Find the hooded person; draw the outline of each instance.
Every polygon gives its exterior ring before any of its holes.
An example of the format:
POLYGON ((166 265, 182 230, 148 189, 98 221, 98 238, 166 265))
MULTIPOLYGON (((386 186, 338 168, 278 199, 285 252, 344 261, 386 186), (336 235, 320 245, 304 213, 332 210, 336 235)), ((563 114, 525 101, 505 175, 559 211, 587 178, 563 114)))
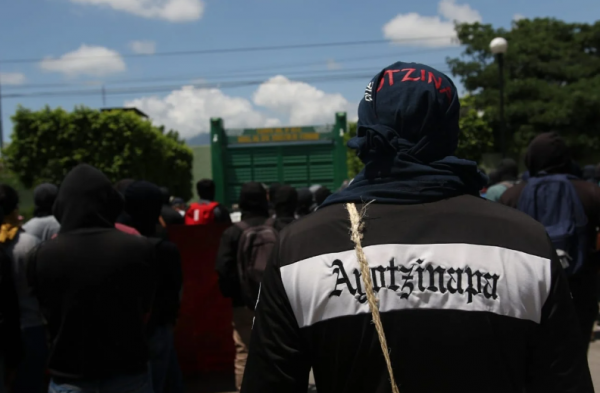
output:
POLYGON ((274 207, 275 219, 274 227, 278 231, 280 231, 295 220, 295 216, 298 200, 298 193, 294 187, 288 185, 284 185, 279 187, 274 196, 272 203, 274 207))
POLYGON ((314 196, 312 192, 311 192, 309 188, 301 188, 297 190, 298 196, 297 209, 296 214, 297 218, 303 217, 311 213, 313 209, 314 205, 314 196))
MULTIPOLYGON (((12 264, 10 269, 17 294, 19 305, 21 335, 23 346, 23 357, 16 371, 15 379, 12 385, 12 391, 19 393, 25 393, 42 389, 44 381, 44 369, 48 351, 46 343, 44 322, 37 299, 32 295, 30 286, 27 281, 26 270, 28 254, 39 245, 40 240, 20 228, 19 211, 19 196, 16 190, 7 184, 0 184, 0 207, 5 214, 0 229, 0 243, 12 264)), ((13 338, 19 341, 19 336, 13 338)))
POLYGON ((184 217, 176 210, 172 207, 170 202, 171 196, 168 188, 162 186, 160 189, 162 197, 162 206, 160 214, 162 221, 166 226, 173 225, 184 225, 185 221, 184 217))
POLYGON ((323 186, 316 190, 314 196, 315 196, 315 200, 316 206, 321 206, 325 201, 332 193, 328 188, 323 186))
MULTIPOLYGON (((131 226, 132 224, 131 219, 128 214, 124 210, 124 204, 120 203, 115 206, 115 208, 118 212, 117 219, 115 225, 117 229, 125 233, 137 236, 140 236, 140 234, 136 229, 131 226)), ((124 200, 124 194, 126 190, 135 180, 131 179, 123 179, 115 183, 114 187, 119 193, 124 200)))
POLYGON ((125 234, 114 227, 123 206, 122 198, 102 172, 91 166, 83 164, 74 168, 65 178, 60 187, 53 213, 61 225, 59 235, 38 247, 30 256, 28 267, 28 277, 46 320, 52 349, 48 363, 51 380, 50 391, 57 392, 77 390, 82 392, 97 391, 99 386, 108 391, 123 391, 135 385, 137 393, 153 392, 148 370, 148 349, 145 332, 148 318, 152 309, 157 280, 157 255, 154 244, 145 238, 125 234))
MULTIPOLYGON (((574 175, 571 156, 565 141, 556 133, 551 132, 541 134, 532 141, 526 153, 525 162, 530 175, 528 179, 510 189, 501 197, 500 203, 525 211, 524 201, 529 199, 530 184, 544 186, 541 182, 546 183, 545 188, 536 193, 541 199, 533 198, 541 213, 558 213, 563 210, 573 213, 568 219, 574 226, 578 244, 575 253, 571 252, 572 261, 566 269, 575 307, 580 325, 581 335, 586 348, 589 344, 594 322, 598 315, 597 290, 597 255, 594 251, 596 240, 596 229, 600 224, 600 187, 574 175)), ((545 219, 553 219, 553 216, 539 217, 545 225, 545 219)), ((551 237, 555 231, 549 228, 548 231, 551 237)))
POLYGON ((45 241, 50 239, 58 233, 60 229, 60 225, 52 213, 54 203, 58 194, 58 187, 52 184, 44 183, 35 188, 34 193, 34 217, 27 222, 23 227, 26 232, 42 241, 45 241))
POLYGON ((233 336, 236 352, 234 363, 235 369, 235 381, 237 390, 240 390, 247 357, 254 314, 247 306, 242 293, 241 282, 238 272, 240 262, 238 250, 243 233, 246 229, 265 225, 275 220, 269 218, 269 204, 266 190, 260 183, 250 182, 242 185, 239 200, 239 207, 241 211, 241 222, 231 226, 223 233, 220 243, 215 267, 219 277, 219 286, 223 296, 232 299, 233 311, 233 324, 234 332, 233 336))
POLYGON ((485 198, 494 202, 498 202, 503 193, 516 184, 518 177, 518 165, 514 159, 506 158, 501 161, 496 171, 497 182, 487 189, 485 198))
POLYGON ((553 391, 593 392, 593 387, 562 268, 543 227, 526 215, 478 196, 487 180, 474 163, 453 156, 458 144, 460 105, 456 87, 448 77, 427 65, 398 62, 384 69, 369 83, 358 109, 357 137, 348 142, 366 165, 348 187, 330 196, 316 212, 285 228, 263 276, 242 393, 306 392, 311 367, 318 392, 375 393, 404 392, 476 391, 480 392, 553 391), (443 326, 444 339, 440 339, 436 326, 443 326), (486 347, 486 361, 476 361, 486 347))
POLYGON ((275 214, 275 200, 277 192, 282 185, 277 182, 273 182, 269 187, 268 195, 269 203, 269 214, 272 218, 275 214))
POLYGON ((154 392, 161 392, 165 390, 165 386, 169 372, 172 368, 176 370, 175 376, 176 380, 170 382, 177 386, 181 386, 181 374, 177 363, 171 366, 169 362, 176 361, 174 354, 173 328, 176 324, 180 305, 180 295, 182 288, 182 271, 180 254, 175 244, 163 238, 159 231, 163 227, 157 227, 164 201, 164 193, 155 184, 145 181, 137 181, 130 184, 124 193, 125 201, 125 211, 131 219, 132 226, 143 236, 150 238, 155 242, 158 256, 158 273, 159 280, 151 317, 148 328, 150 336, 150 362, 154 392))

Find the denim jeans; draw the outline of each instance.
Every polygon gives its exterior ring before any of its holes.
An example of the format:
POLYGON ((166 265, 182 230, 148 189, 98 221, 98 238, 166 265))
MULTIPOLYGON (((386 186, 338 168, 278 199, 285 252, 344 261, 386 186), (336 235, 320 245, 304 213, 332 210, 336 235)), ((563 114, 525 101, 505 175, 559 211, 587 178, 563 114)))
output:
POLYGON ((150 366, 152 377, 153 388, 155 393, 163 393, 165 390, 174 393, 182 393, 183 390, 181 373, 177 359, 174 346, 172 328, 165 326, 158 326, 155 331, 150 340, 150 366), (169 389, 165 389, 167 382, 169 385, 169 389))
POLYGON ((22 329, 22 338, 24 350, 23 358, 17 369, 12 391, 15 393, 41 393, 45 390, 44 386, 45 382, 45 369, 47 364, 48 352, 46 329, 44 325, 22 329))
POLYGON ((154 393, 149 373, 141 373, 143 374, 110 377, 104 379, 72 380, 68 382, 61 381, 57 384, 53 378, 48 391, 50 393, 154 393))

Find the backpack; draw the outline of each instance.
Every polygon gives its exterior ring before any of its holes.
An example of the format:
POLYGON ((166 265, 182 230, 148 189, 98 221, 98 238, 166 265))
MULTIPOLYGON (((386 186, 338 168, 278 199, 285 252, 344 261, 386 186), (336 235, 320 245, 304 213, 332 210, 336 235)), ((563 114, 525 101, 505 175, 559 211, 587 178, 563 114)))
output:
POLYGON ((588 234, 587 227, 588 221, 581 202, 571 181, 577 177, 563 174, 549 175, 542 173, 541 176, 531 177, 524 188, 518 202, 518 210, 524 212, 544 225, 555 248, 562 266, 568 275, 572 275, 580 271, 583 266, 588 255, 588 234))
POLYGON ((265 268, 271 256, 274 247, 278 239, 278 234, 275 228, 273 219, 268 219, 263 225, 255 226, 251 226, 243 221, 235 224, 243 231, 238 244, 237 262, 238 276, 240 281, 242 297, 246 305, 249 309, 254 310, 257 302, 260 286, 265 268))
POLYGON ((219 204, 218 202, 214 202, 204 203, 192 203, 185 215, 185 225, 202 225, 214 223, 215 219, 214 210, 219 204))

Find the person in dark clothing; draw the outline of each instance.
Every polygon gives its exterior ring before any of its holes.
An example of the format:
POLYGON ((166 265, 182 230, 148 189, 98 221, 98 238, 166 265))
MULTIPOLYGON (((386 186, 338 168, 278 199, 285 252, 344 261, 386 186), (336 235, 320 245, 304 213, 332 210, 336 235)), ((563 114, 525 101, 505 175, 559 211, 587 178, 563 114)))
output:
POLYGON ((583 175, 583 171, 579 164, 575 161, 571 160, 571 168, 569 173, 576 177, 580 179, 583 179, 584 173, 583 175))
POLYGON ((270 185, 268 194, 269 204, 269 216, 271 217, 275 216, 275 200, 277 192, 282 185, 277 182, 275 182, 270 185))
MULTIPOLYGON (((154 392, 163 392, 168 373, 171 368, 170 362, 176 360, 173 338, 173 330, 177 320, 180 303, 180 295, 182 288, 182 277, 181 258, 176 245, 167 240, 160 241, 161 237, 157 233, 157 223, 164 201, 164 195, 156 185, 145 181, 135 181, 125 191, 126 211, 131 218, 133 227, 139 231, 141 235, 155 240, 157 244, 159 281, 148 329, 150 334, 150 361, 154 392)), ((178 387, 182 386, 180 370, 171 382, 178 387)), ((179 370, 178 363, 173 369, 179 370)))
POLYGON ((518 178, 518 165, 514 159, 506 158, 501 161, 497 169, 496 174, 497 180, 495 184, 487 189, 486 194, 486 199, 496 202, 498 202, 503 193, 517 182, 518 178))
POLYGON ((145 331, 153 304, 157 280, 157 256, 155 245, 146 238, 128 235, 115 228, 115 222, 123 206, 122 198, 102 172, 91 166, 82 164, 74 168, 63 180, 54 208, 54 214, 61 225, 59 236, 41 245, 30 256, 28 267, 28 278, 47 321, 52 347, 48 367, 52 378, 50 390, 57 393, 76 391, 84 393, 123 391, 127 388, 140 393, 152 393, 152 385, 148 369, 148 350, 145 331))
POLYGON ((38 238, 27 233, 20 228, 20 223, 18 207, 19 203, 19 195, 13 187, 5 184, 0 184, 0 208, 6 213, 0 229, 0 243, 12 262, 11 270, 19 302, 19 307, 22 343, 23 343, 23 356, 17 370, 12 386, 12 392, 19 393, 39 392, 43 389, 44 381, 44 371, 47 359, 48 351, 46 339, 46 328, 38 301, 33 295, 27 281, 26 270, 28 254, 41 242, 38 238))
MULTIPOLYGON (((589 344, 594 322, 598 315, 597 290, 598 258, 594 251, 592 246, 596 244, 596 229, 600 224, 600 186, 581 179, 572 179, 571 183, 579 197, 588 220, 589 241, 590 249, 588 250, 589 258, 586 264, 580 272, 569 277, 569 285, 572 291, 573 301, 578 317, 583 338, 586 348, 589 344)), ((564 140, 555 133, 545 133, 538 136, 530 145, 525 158, 526 165, 532 178, 543 172, 549 174, 572 174, 572 163, 569 150, 564 140)), ((499 201, 503 204, 517 209, 520 197, 528 182, 522 182, 506 192, 499 201)))
MULTIPOLYGON (((242 297, 237 265, 238 245, 243 231, 238 225, 233 225, 223 233, 217 255, 216 268, 219 278, 219 285, 222 295, 232 299, 233 309, 234 342, 236 348, 235 371, 236 388, 240 389, 247 357, 254 313, 246 307, 242 297)), ((260 183, 250 182, 243 185, 241 189, 239 205, 242 212, 242 221, 251 226, 263 225, 269 219, 267 193, 265 189, 260 183)))
POLYGON ((598 184, 598 179, 596 176, 596 166, 592 165, 585 165, 583 169, 582 179, 587 181, 591 183, 598 184))
MULTIPOLYGON (((22 349, 21 326, 19 305, 19 301, 14 281, 12 261, 7 252, 0 245, 0 392, 6 392, 5 385, 10 384, 5 381, 12 379, 22 358, 22 349)), ((3 210, 0 206, 0 222, 4 222, 4 215, 3 210)))
POLYGON ((274 226, 277 231, 280 231, 295 220, 295 213, 297 206, 298 198, 298 194, 295 188, 287 185, 279 187, 272 201, 273 207, 274 205, 275 219, 274 226))
POLYGON ((176 210, 171 206, 170 201, 171 196, 169 190, 165 187, 161 187, 160 189, 162 196, 162 206, 160 216, 166 226, 173 225, 184 225, 185 223, 184 217, 176 210))
POLYGON ((284 228, 262 279, 242 393, 306 392, 312 367, 318 393, 463 392, 594 392, 564 272, 543 226, 525 214, 478 197, 487 180, 474 162, 455 158, 459 135, 460 103, 456 87, 447 76, 423 64, 398 62, 382 70, 369 82, 358 109, 357 136, 347 143, 366 165, 347 188, 330 196, 316 212, 284 228))
MULTIPOLYGON (((126 213, 124 208, 124 204, 122 204, 115 225, 116 228, 125 233, 135 235, 139 235, 139 233, 136 229, 132 227, 131 217, 126 213)), ((115 183, 114 187, 118 192, 124 200, 124 196, 125 190, 136 180, 130 179, 123 179, 115 183)))
POLYGON ((323 186, 316 190, 315 195, 315 202, 317 206, 321 206, 324 202, 332 193, 328 188, 323 186))
POLYGON ((42 241, 49 240, 58 233, 60 229, 60 225, 52 213, 52 209, 58 193, 58 189, 54 184, 45 183, 38 186, 34 191, 34 202, 35 206, 34 211, 34 217, 23 226, 24 231, 42 241))
POLYGON ((314 197, 312 192, 307 188, 301 188, 297 190, 298 194, 298 204, 296 214, 298 218, 303 217, 311 213, 313 208, 314 202, 314 197))
POLYGON ((197 182, 196 187, 199 198, 199 202, 191 205, 186 215, 190 216, 190 211, 197 210, 203 210, 200 205, 212 205, 212 215, 214 218, 213 222, 218 223, 231 223, 231 220, 229 212, 224 206, 214 201, 215 197, 215 182, 209 179, 203 179, 197 182))

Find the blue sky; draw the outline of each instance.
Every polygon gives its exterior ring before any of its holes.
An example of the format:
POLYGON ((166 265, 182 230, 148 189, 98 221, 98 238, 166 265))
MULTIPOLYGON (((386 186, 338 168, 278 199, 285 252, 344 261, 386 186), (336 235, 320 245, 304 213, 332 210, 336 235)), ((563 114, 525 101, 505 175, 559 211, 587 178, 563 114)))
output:
POLYGON ((9 118, 19 104, 35 110, 45 105, 70 109, 80 104, 96 108, 103 107, 102 84, 106 90, 106 107, 134 105, 150 114, 155 122, 177 129, 187 138, 207 131, 209 117, 222 116, 229 127, 277 125, 306 125, 333 122, 335 111, 347 110, 352 118, 369 77, 385 66, 397 60, 423 62, 446 72, 445 57, 459 55, 461 48, 450 43, 452 21, 481 21, 508 28, 515 17, 556 17, 567 21, 592 22, 600 11, 599 0, 469 0, 372 1, 348 0, 228 0, 2 0, 0 16, 0 76, 3 96, 2 105, 5 140, 13 129, 9 118), (157 53, 199 50, 373 40, 402 39, 401 44, 380 43, 368 45, 197 55, 125 57, 135 53, 157 53), (40 92, 61 92, 72 95, 37 97, 9 97, 16 94, 31 94, 40 92), (414 40, 423 37, 448 37, 435 40, 414 40), (241 81, 253 81, 254 85, 239 86, 241 81), (5 62, 16 59, 33 59, 28 62, 5 62), (128 94, 111 94, 120 89, 128 94))

